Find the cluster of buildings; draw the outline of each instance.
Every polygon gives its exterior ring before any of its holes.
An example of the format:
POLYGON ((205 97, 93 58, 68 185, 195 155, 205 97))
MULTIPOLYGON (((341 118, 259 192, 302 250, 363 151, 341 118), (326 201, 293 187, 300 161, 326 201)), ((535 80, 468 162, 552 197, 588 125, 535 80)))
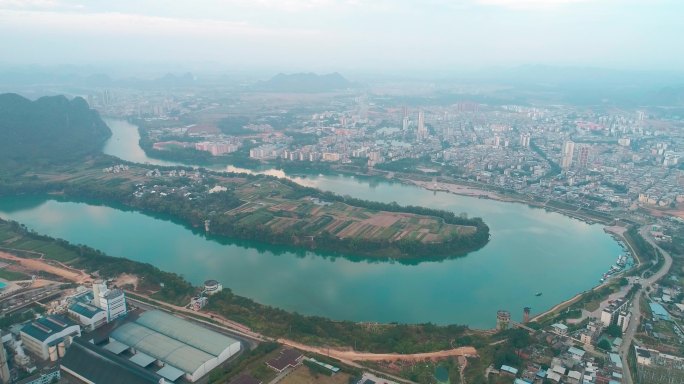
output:
MULTIPOLYGON (((11 326, 9 332, 3 334, 0 349, 0 381, 11 382, 18 376, 29 376, 21 384, 43 384, 68 377, 70 382, 97 383, 101 382, 134 384, 138 383, 195 382, 243 350, 241 342, 223 334, 160 310, 129 310, 124 291, 117 288, 110 288, 103 280, 96 280, 90 290, 81 287, 65 299, 66 309, 59 313, 46 314, 24 323, 11 326)), ((211 294, 220 292, 222 285, 214 280, 208 280, 202 293, 211 294)))
POLYGON ((210 153, 214 156, 218 156, 235 152, 243 145, 237 138, 233 138, 230 140, 216 142, 214 141, 208 141, 197 143, 195 143, 194 147, 196 150, 205 151, 210 153))
POLYGON ((496 374, 503 378, 508 377, 511 382, 517 384, 534 384, 551 383, 574 384, 618 384, 622 382, 623 367, 619 356, 615 353, 609 353, 605 358, 567 343, 568 339, 567 328, 553 328, 552 332, 541 336, 550 347, 544 347, 544 342, 538 342, 525 349, 516 352, 523 361, 517 368, 506 364, 496 367, 490 367, 487 374, 496 374), (549 353, 552 351, 562 351, 559 353, 549 353))
POLYGON ((635 203, 647 206, 665 207, 684 202, 684 195, 681 191, 684 177, 678 167, 684 148, 684 136, 675 124, 653 118, 643 111, 604 113, 579 110, 570 106, 538 107, 472 105, 478 107, 463 107, 464 102, 448 106, 425 106, 418 110, 400 109, 369 102, 366 98, 356 98, 353 103, 340 105, 340 109, 308 115, 300 114, 285 131, 274 131, 271 126, 240 137, 231 137, 229 143, 221 143, 215 133, 205 135, 210 141, 194 144, 196 148, 218 154, 231 152, 238 149, 241 142, 250 141, 249 158, 265 161, 279 160, 299 162, 353 163, 382 168, 382 164, 404 159, 429 158, 436 166, 448 166, 459 171, 457 177, 545 198, 563 199, 593 208, 607 211, 631 209, 635 203), (290 137, 297 134, 310 135, 315 142, 303 142, 290 137))
POLYGON ((204 285, 204 289, 197 295, 191 298, 190 302, 188 307, 196 311, 201 310, 208 302, 210 296, 215 294, 221 292, 223 288, 222 284, 215 280, 211 279, 205 281, 204 285))
POLYGON ((107 167, 103 169, 103 173, 111 173, 115 174, 125 172, 129 170, 129 166, 124 164, 121 164, 110 167, 107 167))

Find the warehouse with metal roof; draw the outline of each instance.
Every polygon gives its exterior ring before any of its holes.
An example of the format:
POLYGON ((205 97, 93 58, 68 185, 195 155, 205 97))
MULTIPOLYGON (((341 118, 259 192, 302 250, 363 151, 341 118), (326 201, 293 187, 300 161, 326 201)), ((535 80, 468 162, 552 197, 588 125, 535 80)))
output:
POLYGON ((128 346, 135 352, 143 353, 159 361, 164 366, 157 373, 169 380, 174 381, 184 375, 187 380, 194 382, 225 361, 240 351, 241 345, 239 341, 161 311, 154 310, 145 312, 132 322, 126 323, 116 329, 111 333, 110 338, 128 346))
POLYGON ((20 336, 25 348, 45 360, 49 358, 53 361, 64 354, 64 349, 70 345, 71 339, 75 336, 80 336, 81 332, 80 326, 62 315, 49 315, 40 318, 24 326, 20 332, 20 336))

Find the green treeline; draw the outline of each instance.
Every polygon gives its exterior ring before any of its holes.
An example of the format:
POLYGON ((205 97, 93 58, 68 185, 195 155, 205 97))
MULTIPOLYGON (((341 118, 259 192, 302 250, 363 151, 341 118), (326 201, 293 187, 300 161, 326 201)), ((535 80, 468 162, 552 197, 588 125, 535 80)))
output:
MULTIPOLYGON (((480 336, 466 335, 468 327, 458 325, 438 326, 430 323, 413 325, 399 324, 367 324, 348 321, 336 321, 316 316, 307 316, 260 304, 250 299, 233 294, 230 289, 225 288, 222 292, 213 295, 206 309, 248 326, 254 330, 274 338, 283 337, 307 343, 346 346, 354 345, 356 349, 380 353, 415 353, 446 349, 452 346, 473 345, 483 345, 480 336)), ((19 223, 0 219, 0 233, 44 243, 72 253, 75 258, 69 262, 70 266, 92 272, 97 271, 101 277, 112 278, 124 273, 134 274, 140 278, 139 288, 159 291, 151 297, 175 304, 184 304, 198 290, 177 274, 162 271, 152 265, 122 258, 109 256, 99 251, 83 245, 75 245, 63 240, 35 233, 19 223)), ((51 253, 47 252, 45 257, 51 259, 51 253)))
POLYGON ((653 262, 651 261, 657 260, 657 256, 655 248, 649 243, 640 235, 636 226, 632 226, 625 232, 624 236, 632 246, 635 250, 637 254, 641 259, 643 266, 648 262, 653 262))
POLYGON ((459 340, 471 342, 473 337, 464 338, 467 327, 458 325, 438 326, 430 323, 417 325, 395 324, 367 324, 348 321, 336 321, 316 316, 307 316, 256 303, 250 299, 233 294, 230 290, 224 288, 223 292, 213 295, 206 309, 226 316, 248 326, 254 330, 272 337, 282 337, 313 344, 329 344, 341 346, 355 346, 356 350, 368 351, 378 353, 417 353, 451 348, 451 342, 455 341, 455 345, 467 345, 459 340))
MULTIPOLYGON (((112 278, 124 273, 134 274, 140 277, 145 286, 152 290, 159 290, 153 297, 175 304, 186 304, 187 300, 194 292, 195 288, 180 276, 174 273, 164 272, 150 264, 138 262, 123 258, 109 256, 100 251, 84 245, 75 245, 63 240, 40 234, 28 229, 22 224, 12 221, 0 220, 0 233, 10 234, 14 237, 26 238, 49 245, 56 245, 61 252, 73 255, 73 261, 68 262, 71 267, 91 272, 97 272, 102 278, 112 278)), ((51 258, 49 251, 45 258, 51 258)))

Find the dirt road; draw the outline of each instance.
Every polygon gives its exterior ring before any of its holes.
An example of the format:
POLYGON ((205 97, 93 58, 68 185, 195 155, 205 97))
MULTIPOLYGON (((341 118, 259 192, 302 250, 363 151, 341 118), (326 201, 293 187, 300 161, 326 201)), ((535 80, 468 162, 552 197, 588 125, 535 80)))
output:
POLYGON ((92 282, 91 277, 83 271, 65 267, 64 266, 60 267, 52 265, 44 260, 39 259, 21 258, 5 252, 0 252, 0 259, 7 260, 18 263, 28 270, 37 271, 43 271, 80 284, 92 282))
POLYGON ((386 354, 362 352, 351 350, 329 349, 322 347, 317 347, 306 345, 287 339, 278 339, 278 342, 302 350, 312 352, 336 358, 342 361, 395 361, 399 360, 408 361, 419 361, 429 359, 438 359, 456 356, 474 357, 478 356, 476 348, 471 347, 463 347, 447 350, 431 352, 411 354, 395 354, 397 353, 386 354))

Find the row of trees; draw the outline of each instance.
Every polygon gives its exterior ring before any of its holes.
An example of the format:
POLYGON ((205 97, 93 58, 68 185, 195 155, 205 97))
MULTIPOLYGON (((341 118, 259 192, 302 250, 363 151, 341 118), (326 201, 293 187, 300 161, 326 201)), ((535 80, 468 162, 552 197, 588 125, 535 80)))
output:
POLYGON ((249 326, 256 331, 275 337, 285 337, 311 343, 346 346, 353 345, 358 350, 380 353, 416 353, 450 348, 452 340, 463 337, 468 327, 458 325, 438 326, 429 323, 416 325, 392 324, 377 325, 358 323, 347 321, 336 321, 316 316, 307 316, 256 303, 252 300, 233 294, 228 288, 213 296, 206 308, 249 326))

